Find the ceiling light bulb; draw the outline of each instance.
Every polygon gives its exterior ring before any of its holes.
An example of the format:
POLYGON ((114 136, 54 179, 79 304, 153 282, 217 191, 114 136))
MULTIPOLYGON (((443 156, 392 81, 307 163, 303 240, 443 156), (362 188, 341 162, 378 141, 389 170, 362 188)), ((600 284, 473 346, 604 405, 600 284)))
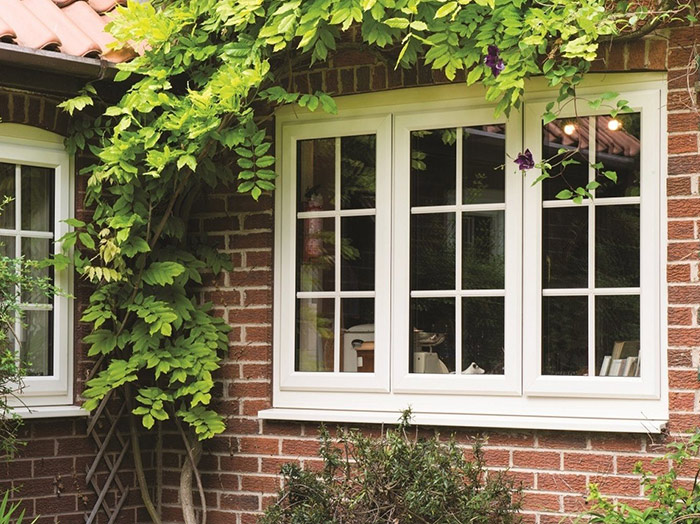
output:
POLYGON ((619 130, 622 126, 620 121, 616 119, 610 119, 607 125, 609 130, 611 131, 615 131, 619 130))
POLYGON ((565 134, 570 135, 571 135, 575 132, 576 128, 576 127, 573 123, 569 123, 564 126, 564 130, 565 134))

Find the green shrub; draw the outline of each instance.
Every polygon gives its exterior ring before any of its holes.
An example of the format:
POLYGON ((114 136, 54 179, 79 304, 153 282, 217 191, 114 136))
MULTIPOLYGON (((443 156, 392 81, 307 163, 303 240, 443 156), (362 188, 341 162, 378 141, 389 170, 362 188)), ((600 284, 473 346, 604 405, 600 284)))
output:
MULTIPOLYGON (((6 491, 0 503, 0 524, 26 524, 25 515, 25 509, 18 513, 21 502, 10 504, 9 501, 10 491, 6 491)), ((34 524, 38 519, 38 517, 32 520, 30 524, 34 524)))
POLYGON ((486 472, 480 440, 473 445, 473 459, 469 460, 454 440, 440 441, 438 435, 424 439, 409 434, 410 412, 405 412, 397 429, 388 430, 377 437, 366 436, 357 430, 339 430, 338 438, 332 439, 325 427, 321 426, 320 455, 323 460, 323 469, 319 472, 305 471, 296 464, 286 464, 282 469, 285 483, 277 502, 266 510, 260 524, 426 524, 443 524, 488 523, 509 524, 519 522, 519 492, 512 480, 501 472, 486 472))
POLYGON ((700 486, 698 482, 700 470, 694 473, 694 480, 691 486, 678 481, 679 471, 682 465, 692 458, 696 457, 700 448, 700 431, 694 434, 686 441, 674 442, 667 446, 668 452, 662 457, 655 459, 655 461, 671 461, 671 467, 668 472, 657 475, 643 468, 642 463, 636 463, 635 472, 642 475, 640 480, 650 505, 643 509, 638 509, 623 503, 615 502, 601 495, 595 483, 590 486, 589 502, 593 503, 592 508, 584 514, 580 520, 598 524, 698 524, 700 520, 700 486))

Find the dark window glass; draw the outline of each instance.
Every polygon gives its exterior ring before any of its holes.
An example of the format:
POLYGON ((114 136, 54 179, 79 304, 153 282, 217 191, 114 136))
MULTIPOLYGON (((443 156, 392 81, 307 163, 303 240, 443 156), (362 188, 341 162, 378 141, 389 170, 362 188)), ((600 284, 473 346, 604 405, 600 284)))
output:
POLYGON ((335 300, 331 298, 314 298, 310 299, 298 299, 296 315, 296 343, 295 366, 296 371, 315 372, 332 372, 334 368, 334 326, 335 300))
POLYGON ((462 368, 462 373, 493 374, 504 374, 504 297, 469 297, 462 299, 462 368))
POLYGON ((641 122, 639 113, 628 114, 619 115, 615 118, 608 116, 596 116, 596 163, 603 163, 602 171, 614 171, 617 176, 617 183, 603 176, 596 179, 602 184, 596 191, 596 197, 640 196, 640 161, 641 157, 640 128, 641 122))
POLYGON ((621 205, 619 206, 597 206, 595 210, 596 235, 595 239, 596 287, 638 287, 640 280, 640 209, 638 205, 621 205))
POLYGON ((456 129, 442 129, 429 131, 415 131, 411 133, 411 206, 423 206, 455 204, 456 170, 456 129))
MULTIPOLYGON (((368 298, 342 298, 341 303, 341 371, 348 372, 374 372, 375 352, 374 323, 375 325, 374 299, 368 298)), ((387 348, 375 348, 379 351, 386 351, 387 348)))
POLYGON ((595 301, 596 339, 596 374, 600 376, 639 376, 640 304, 640 296, 596 296, 595 301))
POLYGON ((437 213, 435 214, 416 214, 411 216, 411 290, 446 289, 455 289, 455 213, 437 213))
POLYGON ((542 210, 543 222, 543 257, 542 280, 544 288, 582 288, 588 286, 588 207, 547 208, 542 210))
POLYGON ((334 209, 335 193, 335 138, 303 140, 297 143, 297 199, 299 211, 309 211, 330 210, 334 209))
POLYGON ((543 159, 548 161, 553 166, 550 170, 551 177, 542 181, 543 200, 554 200, 559 192, 565 189, 573 190, 578 187, 584 187, 589 181, 589 121, 588 117, 574 119, 558 119, 543 126, 543 159), (566 160, 572 160, 577 163, 564 166, 560 163, 566 160))
POLYGON ((411 347, 409 367, 411 373, 446 374, 455 371, 455 298, 413 298, 410 304, 410 325, 411 347))
POLYGON ((15 229, 15 215, 16 211, 15 204, 16 193, 15 182, 15 164, 0 163, 0 205, 7 199, 13 199, 6 203, 0 213, 0 228, 11 229, 15 229))
POLYGON ((375 207, 376 163, 376 135, 364 135, 341 138, 341 208, 346 209, 371 208, 375 207))
POLYGON ((29 231, 53 231, 54 183, 54 169, 29 166, 21 166, 21 213, 22 229, 29 231))
POLYGON ((341 244, 341 286, 341 290, 373 290, 375 281, 375 216, 365 216, 361 217, 342 217, 341 232, 342 237, 341 244))
POLYGON ((542 318, 542 375, 588 375, 588 297, 571 296, 573 297, 543 297, 542 318))
POLYGON ((505 135, 504 124, 498 125, 489 125, 472 128, 463 128, 463 202, 467 204, 488 203, 500 203, 505 202, 505 184, 504 167, 506 159, 505 154, 505 135))
POLYGON ((462 216, 463 222, 462 230, 463 246, 463 263, 462 272, 464 289, 502 289, 504 285, 505 229, 505 211, 485 211, 483 212, 464 212, 462 216))
POLYGON ((335 287, 335 218, 312 218, 297 221, 297 291, 333 291, 335 287))

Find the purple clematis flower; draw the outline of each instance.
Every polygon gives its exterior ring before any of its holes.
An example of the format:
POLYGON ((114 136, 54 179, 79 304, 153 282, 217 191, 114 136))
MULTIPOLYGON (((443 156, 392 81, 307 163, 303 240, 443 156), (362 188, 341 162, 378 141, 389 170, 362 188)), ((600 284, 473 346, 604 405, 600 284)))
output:
POLYGON ((503 61, 499 55, 500 51, 498 47, 494 45, 488 45, 488 53, 484 60, 485 65, 491 69, 492 73, 496 78, 504 69, 505 65, 503 61))
POLYGON ((531 169, 535 167, 535 162, 532 155, 531 151, 527 148, 524 153, 520 153, 514 161, 518 166, 520 170, 527 170, 531 169))

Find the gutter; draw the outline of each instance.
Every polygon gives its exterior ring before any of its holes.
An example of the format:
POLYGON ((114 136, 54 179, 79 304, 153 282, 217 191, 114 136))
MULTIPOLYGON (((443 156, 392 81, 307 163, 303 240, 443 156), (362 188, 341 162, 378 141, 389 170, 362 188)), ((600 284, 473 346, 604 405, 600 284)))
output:
POLYGON ((86 81, 112 79, 118 70, 115 63, 102 59, 73 56, 54 51, 38 50, 26 47, 0 42, 0 83, 4 80, 1 68, 2 64, 31 70, 47 72, 75 78, 80 78, 86 81))

